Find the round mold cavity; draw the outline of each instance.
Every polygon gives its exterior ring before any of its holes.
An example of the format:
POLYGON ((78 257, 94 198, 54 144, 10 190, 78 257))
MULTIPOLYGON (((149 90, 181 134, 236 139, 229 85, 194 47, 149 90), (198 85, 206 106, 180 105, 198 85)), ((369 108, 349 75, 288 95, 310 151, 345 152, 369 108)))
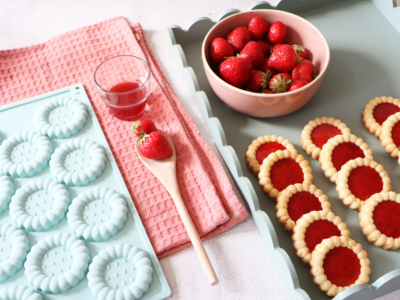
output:
POLYGON ((109 245, 107 248, 100 251, 98 255, 93 258, 93 261, 89 267, 88 278, 88 285, 97 299, 113 299, 117 300, 134 299, 139 299, 147 291, 152 280, 153 269, 150 260, 145 252, 129 244, 109 245))
POLYGON ((10 206, 10 216, 19 228, 29 231, 40 231, 48 229, 56 225, 65 217, 70 201, 69 194, 64 185, 61 184, 54 180, 48 179, 38 179, 25 184, 19 189, 15 193, 11 200, 10 206))
POLYGON ((72 235, 67 233, 58 233, 39 240, 37 244, 32 247, 31 252, 27 255, 27 259, 25 263, 25 274, 28 280, 37 291, 55 294, 66 291, 77 285, 82 279, 87 269, 90 258, 88 249, 83 241, 72 235))
POLYGON ((21 178, 30 177, 43 170, 47 166, 53 149, 50 140, 46 137, 38 133, 29 131, 24 131, 15 134, 4 141, 0 147, 0 170, 6 175, 16 178, 21 177, 21 178))
POLYGON ((38 293, 33 289, 29 287, 23 286, 18 286, 14 285, 9 287, 1 289, 0 292, 0 300, 43 300, 43 299, 42 295, 38 293))
POLYGON ((78 100, 66 97, 57 97, 49 100, 39 107, 35 115, 35 125, 38 131, 50 138, 60 139, 67 138, 75 134, 80 130, 81 130, 86 123, 87 119, 87 111, 85 105, 78 100))
POLYGON ((76 139, 66 142, 57 148, 51 157, 50 164, 50 170, 54 177, 61 183, 63 183, 69 186, 81 186, 86 185, 94 180, 101 175, 105 167, 106 157, 103 148, 98 144, 92 141, 85 139, 76 139))
POLYGON ((18 270, 22 268, 24 262, 28 251, 29 251, 29 241, 24 232, 13 225, 7 224, 0 224, 0 282, 5 280, 9 277, 14 275, 18 270))
POLYGON ((11 196, 13 195, 14 191, 14 186, 12 182, 9 177, 4 175, 0 174, 0 214, 2 214, 8 207, 9 202, 10 204, 11 196))
POLYGON ((105 240, 115 235, 123 226, 126 219, 127 209, 125 200, 119 193, 107 188, 96 187, 79 194, 71 203, 67 216, 68 220, 68 224, 76 236, 87 241, 98 241, 105 240))

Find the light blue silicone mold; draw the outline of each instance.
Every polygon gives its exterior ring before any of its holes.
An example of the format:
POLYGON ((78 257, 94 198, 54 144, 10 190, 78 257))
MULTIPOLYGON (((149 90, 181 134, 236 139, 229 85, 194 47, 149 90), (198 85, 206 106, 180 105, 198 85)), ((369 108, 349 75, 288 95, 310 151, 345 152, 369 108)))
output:
POLYGON ((0 300, 42 300, 43 298, 42 296, 33 289, 25 286, 18 286, 14 285, 9 287, 1 289, 0 292, 0 300))
POLYGON ((150 260, 145 252, 136 247, 134 247, 129 244, 118 244, 114 246, 109 246, 105 249, 100 251, 98 255, 93 258, 93 261, 89 267, 88 278, 88 285, 97 299, 110 300, 139 299, 147 291, 152 280, 153 269, 150 260))
POLYGON ((71 186, 82 186, 94 181, 99 176, 100 176, 105 167, 106 157, 103 148, 95 142, 85 139, 74 139, 76 140, 71 140, 63 144, 58 148, 55 151, 51 157, 50 164, 50 170, 54 177, 61 183, 71 186))
POLYGON ((39 240, 37 244, 32 247, 31 251, 28 255, 25 264, 25 274, 28 280, 36 290, 46 293, 51 293, 55 294, 66 291, 77 285, 84 276, 87 269, 90 258, 88 249, 83 241, 72 235, 67 233, 58 233, 39 240))
POLYGON ((15 193, 11 200, 10 207, 10 214, 13 220, 19 228, 29 231, 41 231, 52 227, 60 222, 65 217, 70 201, 69 194, 65 187, 56 181, 49 179, 38 179, 25 184, 19 189, 15 193))
POLYGON ((26 255, 29 250, 29 241, 22 230, 18 229, 16 226, 8 224, 0 224, 0 282, 5 280, 9 277, 12 276, 22 267, 26 257, 26 255))
POLYGON ((85 106, 78 100, 68 97, 57 97, 49 100, 40 106, 35 115, 35 125, 38 131, 51 138, 61 139, 70 137, 75 134, 80 130, 81 130, 86 123, 87 119, 87 111, 85 106))
POLYGON ((105 240, 116 234, 122 228, 126 218, 127 208, 124 198, 119 194, 112 190, 105 188, 96 187, 79 194, 71 203, 67 216, 68 220, 68 224, 74 233, 78 237, 88 241, 98 241, 105 240))
POLYGON ((4 175, 0 174, 0 214, 6 210, 13 194, 14 192, 14 186, 12 182, 9 177, 4 175))

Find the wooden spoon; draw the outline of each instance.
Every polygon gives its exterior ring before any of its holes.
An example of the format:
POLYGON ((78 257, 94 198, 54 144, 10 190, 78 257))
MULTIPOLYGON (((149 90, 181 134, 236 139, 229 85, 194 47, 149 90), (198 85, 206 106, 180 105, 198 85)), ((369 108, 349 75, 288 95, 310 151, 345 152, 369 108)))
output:
POLYGON ((164 134, 168 141, 172 149, 172 154, 170 157, 163 159, 149 159, 141 155, 139 148, 139 137, 136 142, 136 152, 143 163, 166 188, 173 200, 194 248, 209 281, 212 286, 217 285, 219 281, 195 227, 183 201, 181 196, 176 178, 176 155, 174 145, 170 137, 166 133, 161 130, 157 130, 164 134))

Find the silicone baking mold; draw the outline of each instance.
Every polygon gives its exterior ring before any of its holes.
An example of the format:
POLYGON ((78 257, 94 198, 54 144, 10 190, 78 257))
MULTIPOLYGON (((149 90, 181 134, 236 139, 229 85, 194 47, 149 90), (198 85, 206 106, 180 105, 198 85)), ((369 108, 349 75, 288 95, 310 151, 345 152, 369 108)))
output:
POLYGON ((99 176, 100 176, 105 167, 106 156, 104 151, 101 146, 94 142, 86 139, 74 139, 63 144, 58 148, 57 148, 51 157, 50 163, 50 170, 55 178, 61 183, 71 186, 79 186, 86 185, 94 180, 99 176))
POLYGON ((60 139, 67 138, 75 134, 80 130, 81 130, 86 123, 87 117, 87 112, 85 106, 79 101, 75 99, 67 97, 57 97, 49 100, 40 106, 35 115, 35 123, 37 130, 48 137, 60 139))
POLYGON ((88 278, 88 284, 97 299, 113 300, 138 299, 147 291, 152 279, 153 270, 150 260, 145 252, 136 247, 134 247, 129 244, 118 244, 114 246, 109 246, 94 257, 93 261, 89 267, 88 278))
POLYGON ((10 214, 16 225, 22 229, 29 231, 40 231, 48 229, 57 224, 64 218, 70 202, 69 194, 64 185, 50 179, 39 179, 37 180, 33 180, 18 189, 12 199, 10 205, 10 214))
POLYGON ((0 300, 42 300, 43 298, 41 294, 37 293, 34 289, 24 286, 18 286, 14 285, 9 287, 1 289, 0 292, 0 300))
POLYGON ((48 138, 38 133, 30 131, 23 131, 11 136, 2 143, 0 147, 0 169, 4 174, 15 178, 18 177, 30 177, 43 170, 47 165, 53 148, 51 143, 48 138))
POLYGON ((9 177, 4 175, 0 174, 0 214, 6 210, 13 194, 14 192, 14 186, 12 182, 9 177))
POLYGON ((29 241, 24 232, 13 225, 7 224, 0 224, 0 282, 5 280, 9 277, 14 275, 23 265, 26 255, 29 250, 29 241))
POLYGON ((57 233, 40 240, 37 244, 32 247, 31 251, 28 255, 25 264, 25 274, 28 280, 37 291, 41 291, 45 293, 53 293, 55 294, 66 291, 77 285, 84 276, 86 270, 90 259, 88 249, 83 241, 72 235, 67 233, 57 233))
POLYGON ((126 219, 127 208, 124 200, 122 196, 111 189, 96 187, 79 194, 71 203, 67 216, 68 220, 68 224, 74 233, 78 237, 88 241, 98 241, 105 240, 116 234, 122 227, 126 219))

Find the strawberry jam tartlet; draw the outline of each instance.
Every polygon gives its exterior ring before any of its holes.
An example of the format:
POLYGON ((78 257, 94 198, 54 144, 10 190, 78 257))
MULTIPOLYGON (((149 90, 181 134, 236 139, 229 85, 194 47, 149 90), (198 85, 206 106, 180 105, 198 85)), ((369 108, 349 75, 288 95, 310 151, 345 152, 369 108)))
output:
POLYGON ((368 159, 358 158, 354 160, 351 160, 344 165, 339 173, 336 183, 336 188, 340 198, 344 204, 354 210, 359 210, 364 204, 366 200, 376 193, 385 192, 389 192, 391 189, 391 181, 387 173, 384 169, 383 166, 374 161, 368 159))
POLYGON ((295 248, 297 256, 301 259, 304 264, 309 264, 311 258, 311 254, 319 243, 320 243, 325 239, 335 236, 339 236, 350 237, 350 232, 347 228, 346 224, 342 221, 340 217, 330 212, 313 211, 304 215, 297 221, 293 231, 292 239, 294 248, 295 248))
POLYGON ((328 140, 328 141, 323 147, 319 157, 321 168, 327 178, 329 178, 331 182, 335 182, 337 180, 338 174, 344 164, 350 160, 360 157, 362 158, 366 158, 372 161, 373 160, 372 153, 367 144, 361 139, 352 134, 346 134, 342 135, 338 135, 328 140))
POLYGON ((348 237, 340 236, 342 237, 333 237, 323 240, 316 248, 312 254, 310 263, 311 269, 310 271, 314 281, 319 287, 323 291, 328 295, 332 297, 349 288, 355 285, 368 283, 369 279, 369 274, 371 273, 370 264, 366 251, 362 249, 362 246, 348 237))
POLYGON ((257 177, 259 172, 262 164, 265 158, 270 154, 279 150, 284 150, 288 149, 294 151, 296 151, 295 147, 291 144, 289 140, 282 138, 284 137, 273 135, 268 135, 264 136, 261 136, 256 139, 250 144, 246 153, 246 163, 250 171, 257 177))
POLYGON ((317 211, 330 212, 331 205, 326 195, 314 185, 298 184, 287 186, 277 199, 277 206, 276 204, 277 216, 280 223, 287 231, 291 232, 296 224, 297 220, 301 218, 305 214, 309 213, 312 211, 317 211))
POLYGON ((381 132, 379 138, 381 141, 382 147, 384 147, 386 152, 393 157, 397 158, 399 154, 400 140, 400 112, 390 116, 382 125, 381 132))
POLYGON ((304 128, 301 135, 301 141, 303 149, 310 155, 315 159, 318 159, 322 148, 329 139, 337 135, 347 134, 351 132, 345 123, 342 123, 341 120, 330 117, 322 117, 310 121, 304 128))
POLYGON ((386 192, 386 191, 374 195, 365 201, 364 205, 361 207, 359 216, 361 228, 364 234, 368 239, 368 241, 385 250, 397 250, 400 246, 400 226, 399 222, 400 218, 400 196, 394 192, 386 192))
POLYGON ((311 169, 307 161, 295 151, 289 150, 279 150, 270 154, 263 162, 260 168, 260 173, 258 174, 260 187, 262 185, 263 190, 270 198, 275 199, 279 196, 282 191, 290 185, 297 184, 295 183, 311 184, 312 178, 311 169))
POLYGON ((365 107, 362 113, 362 118, 365 128, 372 134, 379 138, 381 132, 382 124, 386 121, 388 117, 400 111, 400 100, 389 97, 382 96, 371 100, 369 102, 365 107))

